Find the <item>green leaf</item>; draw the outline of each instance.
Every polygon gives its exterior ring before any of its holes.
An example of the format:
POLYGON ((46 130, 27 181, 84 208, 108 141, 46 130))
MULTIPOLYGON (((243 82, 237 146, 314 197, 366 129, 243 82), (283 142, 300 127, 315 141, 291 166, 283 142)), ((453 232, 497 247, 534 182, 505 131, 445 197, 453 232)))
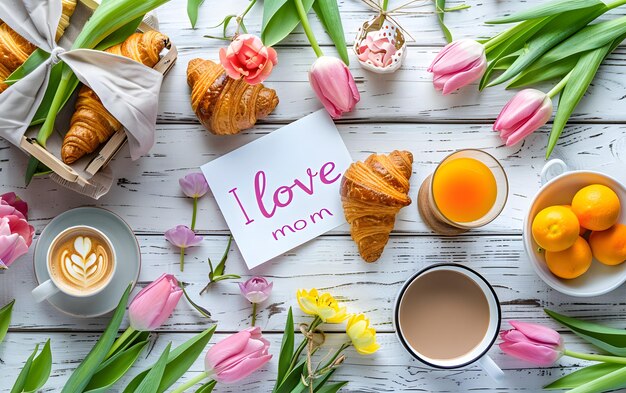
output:
POLYGON ((156 393, 159 389, 160 384, 163 376, 170 351, 171 345, 171 341, 165 349, 155 364, 148 373, 137 388, 135 389, 134 393, 156 393))
POLYGON ((128 339, 124 341, 124 343, 113 352, 107 360, 108 360, 116 354, 122 352, 139 343, 147 342, 151 332, 145 331, 146 332, 135 331, 128 339))
POLYGON ((216 385, 217 381, 213 380, 210 381, 202 385, 195 393, 211 393, 216 385))
MULTIPOLYGON (((213 273, 214 276, 220 276, 224 274, 225 266, 227 260, 231 245, 232 241, 232 235, 230 235, 228 241, 227 246, 219 263, 216 267, 214 271, 211 269, 213 273)), ((209 263, 210 265, 210 261, 209 259, 209 263)))
POLYGON ((8 85, 11 85, 18 81, 31 72, 46 61, 50 57, 49 53, 39 48, 37 48, 27 59, 27 60, 10 74, 5 81, 8 85))
MULTIPOLYGON (((293 0, 264 0, 264 6, 261 36, 263 43, 267 46, 272 46, 283 40, 286 37, 301 23, 293 0)), ((309 12, 315 0, 302 0, 305 12, 309 12)))
POLYGON ((276 383, 274 390, 282 382, 289 371, 289 367, 291 363, 294 352, 294 326, 292 309, 290 306, 288 313, 283 335, 279 357, 276 383))
POLYGON ((301 361, 297 363, 294 367, 284 378, 282 382, 279 387, 274 389, 272 393, 291 393, 293 389, 297 387, 301 381, 301 377, 305 371, 306 363, 306 359, 302 359, 301 361))
POLYGON ((194 30, 197 21, 199 8, 201 4, 202 4, 204 0, 187 0, 187 12, 191 25, 194 30))
POLYGON ((181 288, 185 297, 190 304, 202 315, 208 318, 211 318, 211 314, 208 310, 192 301, 192 300, 187 293, 185 288, 187 284, 183 283, 182 282, 181 288))
POLYGON ((569 391, 569 393, 599 393, 612 390, 626 386, 626 367, 611 372, 577 387, 569 391))
MULTIPOLYGON (((336 370, 336 368, 325 373, 321 378, 319 377, 313 382, 314 392, 319 392, 334 373, 336 370)), ((310 390, 310 387, 304 384, 303 380, 301 379, 297 387, 293 389, 291 393, 305 393, 310 390)))
POLYGON ((527 43, 524 53, 520 55, 513 65, 497 78, 489 84, 490 87, 504 82, 512 78, 531 64, 549 50, 585 26, 600 15, 607 11, 608 8, 603 3, 596 6, 584 9, 569 11, 561 14, 533 36, 527 43))
MULTIPOLYGON (((215 325, 182 344, 170 352, 158 392, 161 393, 168 389, 173 384, 184 374, 200 355, 215 331, 216 327, 215 325)), ((154 365, 136 376, 124 390, 124 393, 129 393, 134 391, 140 384, 154 365)))
POLYGON ((28 376, 23 387, 23 391, 28 393, 36 391, 43 387, 49 378, 52 366, 52 356, 50 346, 50 339, 48 339, 41 352, 33 361, 28 372, 28 376))
POLYGON ((544 389, 552 390, 563 389, 572 389, 598 378, 604 375, 623 368, 626 368, 626 365, 611 363, 601 363, 583 368, 561 378, 545 386, 544 389))
POLYGON ((335 393, 337 392, 344 386, 348 383, 348 381, 345 381, 341 382, 335 383, 328 385, 326 385, 317 392, 322 393, 335 393))
POLYGON ((25 384, 26 384, 29 372, 33 362, 33 359, 38 351, 39 345, 38 343, 34 350, 29 357, 25 363, 16 380, 10 392, 11 393, 19 393, 23 392, 25 384))
POLYGON ((535 68, 534 65, 518 75, 507 85, 507 88, 517 88, 525 86, 534 85, 542 82, 561 78, 568 74, 576 64, 579 58, 578 56, 572 56, 550 64, 543 67, 535 68))
POLYGON ((10 323, 12 313, 12 309, 15 302, 15 299, 0 309, 0 343, 3 341, 7 333, 10 323))
POLYGON ((515 60, 516 60, 520 53, 518 51, 502 57, 489 63, 488 67, 480 81, 479 86, 479 90, 482 91, 486 86, 491 75, 495 70, 508 69, 515 60))
POLYGON ((103 393, 109 391, 111 386, 127 373, 136 361, 143 350, 147 345, 149 341, 145 340, 133 345, 127 349, 118 351, 111 357, 101 364, 85 389, 85 393, 103 393))
POLYGON ((316 0, 313 4, 313 8, 321 22, 334 44, 340 57, 346 65, 349 65, 349 60, 343 27, 337 3, 337 0, 316 0))
POLYGON ((538 31, 542 29, 556 17, 547 17, 542 19, 527 21, 519 24, 520 27, 504 41, 499 42, 497 45, 489 47, 486 51, 488 61, 496 60, 502 57, 519 51, 525 47, 527 41, 535 35, 538 31))
POLYGON ((600 65, 608 53, 610 45, 605 46, 582 54, 576 65, 572 70, 568 81, 563 91, 560 96, 559 103, 550 134, 546 154, 546 159, 550 156, 569 118, 580 101, 586 92, 600 65))
POLYGON ((445 7, 446 0, 435 0, 435 4, 438 21, 439 25, 443 32, 446 40, 449 43, 453 41, 452 35, 450 31, 444 23, 445 7))
POLYGON ((612 328, 593 323, 580 320, 562 315, 547 309, 543 309, 549 316, 569 329, 582 338, 616 356, 626 356, 626 330, 612 328))
POLYGON ((82 392, 105 358, 113 344, 126 309, 126 304, 133 284, 129 284, 121 298, 108 326, 97 342, 89 353, 68 379, 61 393, 69 393, 82 392))
POLYGON ((558 14, 568 11, 591 7, 600 4, 600 0, 555 0, 557 1, 548 2, 514 14, 512 15, 485 22, 488 24, 501 24, 517 22, 542 17, 558 14))
POLYGON ((109 35, 99 42, 94 49, 99 50, 105 50, 111 47, 121 43, 125 41, 129 36, 136 32, 143 19, 146 15, 144 14, 126 24, 109 35))

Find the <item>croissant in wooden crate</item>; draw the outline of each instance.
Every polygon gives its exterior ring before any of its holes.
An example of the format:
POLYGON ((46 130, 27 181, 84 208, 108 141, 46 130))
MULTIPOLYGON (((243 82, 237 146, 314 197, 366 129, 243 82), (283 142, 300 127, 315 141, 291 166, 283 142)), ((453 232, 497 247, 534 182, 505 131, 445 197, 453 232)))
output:
POLYGON ((413 156, 409 151, 396 151, 386 155, 371 154, 364 162, 353 163, 344 173, 341 184, 340 191, 345 217, 351 227, 351 235, 356 244, 363 259, 367 262, 373 262, 379 259, 388 240, 395 223, 396 216, 400 209, 411 204, 411 200, 408 195, 410 178, 412 173, 413 156))
MULTIPOLYGON (((35 46, 11 29, 7 24, 0 21, 0 93, 4 91, 8 86, 4 81, 20 66, 24 63, 36 48, 35 46)), ((74 11, 76 6, 76 0, 62 0, 62 15, 58 27, 57 25, 56 40, 58 41, 69 24, 70 18, 74 11)))
POLYGON ((274 110, 279 101, 278 97, 275 91, 260 84, 251 85, 241 79, 236 80, 228 76, 221 65, 211 61, 197 58, 189 62, 187 72, 187 82, 191 89, 191 105, 198 118, 205 128, 214 134, 221 135, 237 134, 243 130, 253 127, 258 120, 266 117, 274 110))
MULTIPOLYGON (((70 122, 70 129, 65 135, 61 150, 61 158, 66 164, 70 164, 87 154, 94 152, 100 145, 108 140, 113 134, 121 129, 122 125, 109 113, 93 90, 86 86, 82 86, 79 92, 75 107, 75 111, 70 122)), ((160 53, 169 43, 168 37, 156 31, 148 31, 144 33, 135 33, 128 37, 125 41, 106 50, 106 52, 130 58, 149 67, 154 67, 160 58, 160 53)))

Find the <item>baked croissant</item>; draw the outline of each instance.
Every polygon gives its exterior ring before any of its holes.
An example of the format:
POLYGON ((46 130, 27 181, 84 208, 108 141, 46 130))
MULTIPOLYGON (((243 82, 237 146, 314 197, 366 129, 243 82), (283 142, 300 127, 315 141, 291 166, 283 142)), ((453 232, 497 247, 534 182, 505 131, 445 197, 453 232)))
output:
MULTIPOLYGON (((37 47, 11 29, 7 24, 0 21, 0 93, 4 91, 9 86, 3 82, 8 78, 8 76, 12 73, 21 65, 22 65, 37 47)), ((74 11, 76 6, 76 0, 62 0, 62 14, 58 27, 57 25, 56 40, 58 41, 69 24, 70 18, 74 11)))
POLYGON ((251 85, 241 79, 236 80, 228 76, 222 66, 209 60, 196 58, 189 62, 187 70, 187 82, 191 89, 191 105, 198 118, 204 127, 214 134, 221 135, 237 134, 243 130, 253 127, 258 120, 266 117, 274 110, 279 101, 277 94, 273 89, 267 88, 261 84, 251 85))
MULTIPOLYGON (((86 86, 81 86, 75 106, 75 111, 70 122, 70 128, 64 138, 61 150, 61 158, 66 164, 70 164, 87 154, 91 153, 110 138, 113 134, 122 128, 121 124, 107 111, 94 91, 86 86)), ((106 50, 106 52, 130 58, 152 68, 160 59, 160 53, 169 43, 168 37, 156 31, 148 31, 144 33, 134 33, 123 42, 106 50)))
POLYGON ((363 162, 358 162, 351 164, 344 174, 342 179, 340 191, 345 217, 351 227, 351 235, 356 244, 363 259, 367 262, 373 262, 379 259, 388 240, 395 223, 396 215, 402 207, 410 205, 412 201, 408 195, 410 178, 412 173, 413 156, 410 152, 396 150, 387 155, 380 155, 372 154, 363 162))

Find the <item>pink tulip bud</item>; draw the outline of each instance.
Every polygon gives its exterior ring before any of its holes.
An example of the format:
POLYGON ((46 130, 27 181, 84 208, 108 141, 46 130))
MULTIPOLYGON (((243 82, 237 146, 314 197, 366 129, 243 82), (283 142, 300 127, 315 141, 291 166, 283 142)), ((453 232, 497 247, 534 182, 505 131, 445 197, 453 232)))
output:
POLYGON ((199 198, 203 196, 208 192, 209 188, 207 181, 204 175, 200 172, 196 172, 187 175, 179 179, 179 183, 181 188, 185 195, 191 198, 199 198))
POLYGON ((224 339, 213 346, 208 350, 205 359, 205 369, 207 374, 212 378, 221 383, 232 383, 240 380, 248 376, 268 362, 273 357, 268 352, 270 343, 262 337, 261 329, 258 327, 252 327, 232 335, 224 339))
POLYGON ((550 97, 538 90, 534 89, 524 89, 516 94, 503 108, 496 120, 493 126, 493 130, 500 132, 500 136, 507 146, 511 146, 519 142, 546 123, 552 115, 553 107, 550 97))
POLYGON ((320 56, 313 64, 309 72, 309 79, 311 86, 329 114, 334 118, 339 118, 343 113, 352 111, 355 106, 360 100, 360 96, 353 77, 348 68, 340 59, 328 56, 320 56))
POLYGON ((172 244, 182 249, 198 245, 204 239, 200 236, 195 235, 195 232, 190 229, 184 225, 179 225, 175 227, 166 231, 165 234, 165 238, 172 244))
POLYGON ((172 313, 183 293, 176 279, 173 275, 163 274, 149 285, 139 292, 131 302, 128 310, 129 314, 130 324, 133 329, 140 331, 151 331, 156 329, 161 326, 172 313))
POLYGON ((257 84, 263 82, 270 74, 273 68, 277 63, 277 53, 273 48, 264 46, 260 38, 250 34, 243 34, 236 37, 227 48, 221 48, 219 52, 220 62, 230 77, 234 79, 238 79, 243 78, 246 83, 253 84, 257 84))
POLYGON ((559 333, 552 329, 540 325, 515 321, 510 322, 514 329, 502 331, 500 335, 503 341, 499 345, 502 351, 509 355, 534 364, 539 366, 546 367, 552 365, 563 355, 564 351, 563 341, 559 333))
MULTIPOLYGON (((14 192, 11 192, 0 195, 0 205, 3 205, 12 207, 16 210, 27 220, 28 218, 28 204, 24 201, 19 198, 14 192)), ((1 207, 0 210, 0 217, 8 214, 4 214, 3 214, 1 207)), ((9 214, 15 214, 14 212, 9 214)))
POLYGON ((256 276, 250 279, 243 283, 238 283, 242 294, 246 299, 252 303, 260 303, 265 301, 270 296, 273 286, 273 282, 268 282, 265 278, 256 276))
POLYGON ((25 220, 20 212, 16 211, 19 215, 9 215, 0 217, 0 269, 6 269, 19 257, 27 253, 33 239, 34 232, 34 228, 25 220))
POLYGON ((444 47, 426 71, 433 73, 433 83, 436 90, 441 91, 446 95, 481 78, 487 67, 487 61, 484 46, 476 41, 469 39, 461 39, 463 40, 454 41, 444 47))

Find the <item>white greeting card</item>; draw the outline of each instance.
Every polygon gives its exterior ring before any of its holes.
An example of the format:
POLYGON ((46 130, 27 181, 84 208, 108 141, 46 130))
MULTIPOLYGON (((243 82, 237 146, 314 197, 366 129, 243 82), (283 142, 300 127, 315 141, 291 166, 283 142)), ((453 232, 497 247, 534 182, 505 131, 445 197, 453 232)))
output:
POLYGON ((352 161, 339 133, 326 111, 320 110, 212 161, 201 167, 218 204, 249 268, 255 267, 346 222, 345 221, 339 191, 342 175, 352 161))

